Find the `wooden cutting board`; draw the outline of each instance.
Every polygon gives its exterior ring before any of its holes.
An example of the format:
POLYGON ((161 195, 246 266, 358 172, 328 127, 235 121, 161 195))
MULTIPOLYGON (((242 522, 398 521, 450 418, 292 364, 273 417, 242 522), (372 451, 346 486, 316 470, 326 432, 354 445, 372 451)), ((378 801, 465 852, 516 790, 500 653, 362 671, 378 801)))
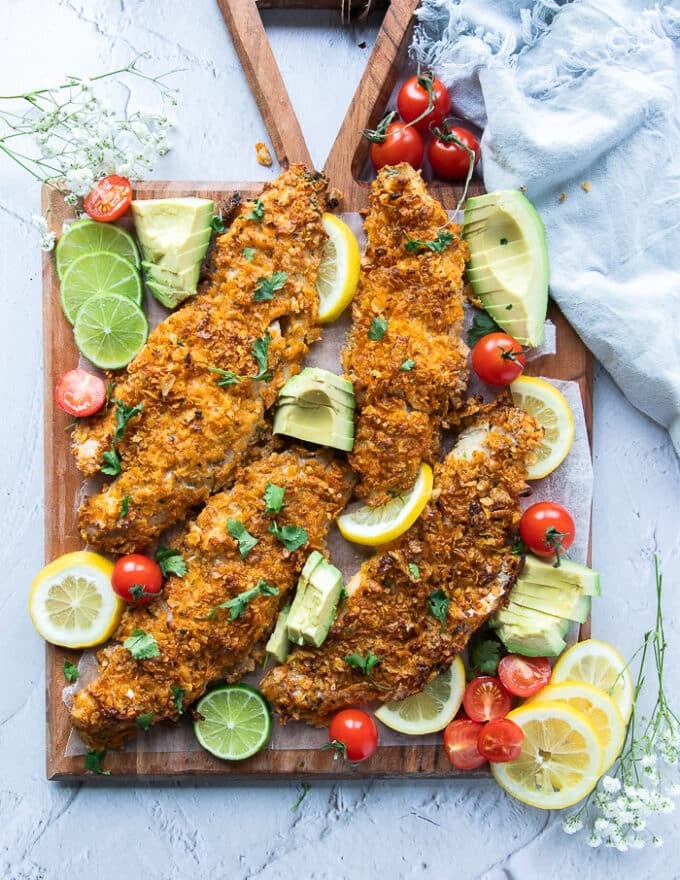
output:
MULTIPOLYGON (((219 761, 204 751, 141 751, 108 752, 104 766, 111 771, 111 780, 202 775, 256 780, 334 778, 451 778, 455 776, 440 744, 381 746, 370 760, 354 767, 317 748, 265 750, 252 759, 235 764, 219 761)), ((55 405, 54 388, 59 377, 78 363, 72 329, 60 309, 58 284, 52 254, 43 260, 43 284, 45 488, 45 561, 83 547, 76 520, 76 506, 83 481, 70 453, 69 417, 55 405)), ((356 133, 373 126, 382 115, 406 55, 415 0, 392 0, 365 73, 325 166, 332 185, 343 191, 342 211, 356 211, 365 206, 369 185, 359 179, 366 157, 367 144, 356 133)), ((266 123, 279 164, 285 167, 292 161, 312 163, 253 0, 218 0, 266 123)), ((46 754, 48 779, 93 779, 84 769, 83 755, 65 756, 71 725, 62 692, 66 684, 62 669, 64 657, 76 663, 80 654, 46 644, 46 754)), ((589 433, 592 421, 592 358, 556 307, 551 306, 550 316, 557 326, 557 354, 532 361, 530 372, 580 383, 589 433)), ((246 199, 259 193, 263 184, 250 182, 148 182, 137 185, 135 198, 193 195, 213 199, 218 206, 237 191, 246 199)), ((62 198, 46 187, 43 191, 43 211, 57 234, 70 216, 62 198)), ((460 194, 454 188, 434 185, 432 190, 451 208, 460 194)), ((475 771, 472 776, 486 777, 485 771, 475 771)))

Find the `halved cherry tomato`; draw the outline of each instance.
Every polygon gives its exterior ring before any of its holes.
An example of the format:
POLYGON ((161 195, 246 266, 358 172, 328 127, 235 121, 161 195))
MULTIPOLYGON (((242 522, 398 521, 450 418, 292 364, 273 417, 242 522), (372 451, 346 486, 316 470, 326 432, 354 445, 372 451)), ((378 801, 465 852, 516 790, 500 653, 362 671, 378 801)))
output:
POLYGON ((387 126, 384 139, 380 142, 373 141, 370 148, 370 159, 376 171, 387 165, 395 165, 406 161, 415 169, 420 168, 423 159, 424 149, 422 137, 414 127, 408 127, 402 122, 392 122, 387 126))
POLYGON ((378 742, 378 731, 373 717, 364 711, 356 709, 345 709, 337 713, 330 722, 328 732, 330 745, 347 758, 350 762, 357 763, 368 758, 375 752, 378 742))
POLYGON ((437 129, 433 129, 433 137, 428 146, 428 157, 434 174, 441 179, 453 181, 465 181, 470 168, 470 150, 474 153, 473 168, 479 160, 481 153, 479 143, 472 133, 463 128, 457 127, 450 128, 444 127, 437 129))
POLYGON ((463 704, 466 713, 471 720, 479 722, 488 721, 505 716, 511 707, 511 697, 498 678, 494 676, 477 676, 467 686, 464 693, 463 704))
POLYGON ((548 659, 544 657, 528 657, 517 654, 508 654, 500 660, 498 667, 498 675, 502 684, 510 694, 523 698, 531 697, 544 688, 550 681, 552 669, 548 659))
POLYGON ((163 582, 163 576, 159 565, 152 559, 142 554, 129 554, 118 559, 114 565, 111 579, 113 590, 126 602, 136 605, 146 605, 155 599, 162 590, 163 582))
POLYGON ((472 770, 481 766, 487 761, 479 752, 477 745, 479 735, 484 727, 481 723, 464 718, 453 720, 445 729, 443 736, 445 750, 452 765, 461 770, 472 770))
POLYGON ((99 411, 105 403, 106 397, 106 385, 101 378, 87 371, 80 369, 74 369, 65 373, 58 382, 55 391, 56 402, 61 409, 70 415, 77 417, 85 417, 90 416, 99 411))
POLYGON ((478 736, 477 747, 480 754, 488 760, 495 763, 503 763, 515 760, 520 756, 524 734, 521 728, 513 721, 507 718, 499 718, 490 721, 484 725, 478 736))
POLYGON ((128 178, 117 175, 109 175, 98 182, 84 199, 84 208, 87 214, 94 220, 101 222, 109 222, 114 221, 123 215, 130 206, 132 198, 132 187, 128 178))
POLYGON ((526 360, 521 344, 508 334, 500 332, 495 332, 483 336, 472 348, 471 358, 473 368, 479 377, 488 384, 495 386, 505 386, 514 381, 523 371, 526 360))
POLYGON ((431 74, 427 73, 413 76, 406 80, 399 90, 397 98, 397 108, 402 119, 407 123, 411 123, 422 134, 427 134, 431 126, 441 126, 444 118, 449 112, 451 101, 449 92, 445 85, 431 74), (429 113, 425 113, 430 103, 430 94, 432 101, 432 107, 429 113), (421 119, 414 123, 412 122, 422 115, 421 119))
POLYGON ((560 504, 553 502, 538 502, 525 510, 521 518, 519 526, 520 536, 523 542, 532 553, 544 557, 555 557, 559 565, 559 556, 572 545, 575 537, 575 524, 569 512, 560 504))

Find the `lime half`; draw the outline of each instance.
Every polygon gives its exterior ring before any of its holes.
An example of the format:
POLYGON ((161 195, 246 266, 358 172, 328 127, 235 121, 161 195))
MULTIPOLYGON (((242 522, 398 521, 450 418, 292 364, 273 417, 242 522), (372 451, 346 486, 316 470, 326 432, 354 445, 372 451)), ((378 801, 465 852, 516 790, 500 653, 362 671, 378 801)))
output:
POLYGON ((129 363, 139 351, 146 341, 148 335, 149 327, 145 314, 138 305, 124 296, 116 294, 98 294, 89 298, 79 310, 74 329, 75 341, 81 353, 95 365, 103 369, 118 369, 129 363))
POLYGON ((208 693, 198 703, 195 710, 202 718, 194 722, 194 732, 201 746, 220 759, 229 760, 241 760, 251 757, 262 749, 268 741, 271 734, 271 717, 267 703, 259 691, 246 685, 236 684, 219 688, 208 693))
POLYGON ((71 324, 75 324, 78 312, 82 306, 91 296, 99 294, 118 294, 126 297, 136 304, 141 306, 142 298, 142 287, 140 274, 137 268, 126 259, 112 252, 98 251, 81 255, 73 261, 63 275, 61 282, 61 302, 64 313, 71 324))
POLYGON ((58 242, 55 253, 57 274, 61 280, 69 265, 77 258, 85 254, 100 251, 112 252, 126 259, 139 269, 140 265, 140 259, 138 250, 133 238, 126 230, 111 223, 102 223, 86 218, 68 225, 58 242))

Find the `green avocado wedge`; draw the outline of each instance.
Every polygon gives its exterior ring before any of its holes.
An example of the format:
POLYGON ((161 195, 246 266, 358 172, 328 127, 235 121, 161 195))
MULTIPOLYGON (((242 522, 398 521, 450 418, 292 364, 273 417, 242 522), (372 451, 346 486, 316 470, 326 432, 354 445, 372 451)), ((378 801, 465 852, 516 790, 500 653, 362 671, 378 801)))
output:
POLYGON ((522 344, 533 347, 541 344, 548 300, 549 262, 545 229, 541 218, 529 200, 518 190, 502 190, 467 199, 465 208, 462 233, 469 246, 470 258, 467 268, 467 275, 474 291, 487 311, 500 327, 522 344))

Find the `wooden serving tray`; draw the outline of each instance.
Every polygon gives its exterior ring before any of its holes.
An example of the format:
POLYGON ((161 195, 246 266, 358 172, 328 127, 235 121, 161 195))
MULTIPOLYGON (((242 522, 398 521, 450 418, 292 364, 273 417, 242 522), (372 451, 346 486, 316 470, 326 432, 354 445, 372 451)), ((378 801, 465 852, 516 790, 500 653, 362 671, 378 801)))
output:
MULTIPOLYGON (((149 779, 180 776, 219 776, 226 779, 269 780, 280 778, 455 778, 441 744, 414 744, 380 747, 369 760, 356 766, 333 759, 331 752, 318 749, 267 749, 247 761, 232 764, 218 760, 205 751, 109 751, 104 762, 112 777, 95 777, 85 771, 83 756, 65 756, 71 728, 69 713, 61 694, 66 683, 62 672, 63 658, 77 663, 80 654, 46 644, 46 767, 48 779, 149 779)), ((76 507, 83 480, 70 453, 69 417, 57 407, 53 392, 59 376, 79 362, 72 329, 62 313, 53 256, 48 254, 43 260, 44 414, 45 460, 45 560, 83 547, 76 520, 76 507)), ((369 186, 358 179, 366 158, 367 144, 357 133, 380 119, 406 56, 416 0, 392 0, 367 67, 324 168, 332 184, 343 192, 342 211, 358 211, 366 205, 369 186)), ((218 0, 269 132, 279 164, 285 168, 292 161, 312 162, 270 47, 254 0, 218 0)), ((557 354, 533 360, 527 372, 579 382, 589 435, 592 423, 592 358, 554 304, 548 313, 557 327, 557 354)), ((263 184, 250 182, 145 182, 135 188, 135 198, 193 195, 213 199, 218 206, 238 190, 246 199, 259 193, 263 184)), ((71 218, 63 199, 48 188, 43 188, 42 207, 55 232, 60 233, 64 220, 71 218)), ((433 184, 432 189, 449 208, 454 206, 459 193, 451 187, 433 184)), ((464 776, 488 776, 482 770, 464 776)), ((583 625, 581 639, 589 633, 588 625, 583 625)), ((294 6, 314 6, 301 0, 294 6)))

